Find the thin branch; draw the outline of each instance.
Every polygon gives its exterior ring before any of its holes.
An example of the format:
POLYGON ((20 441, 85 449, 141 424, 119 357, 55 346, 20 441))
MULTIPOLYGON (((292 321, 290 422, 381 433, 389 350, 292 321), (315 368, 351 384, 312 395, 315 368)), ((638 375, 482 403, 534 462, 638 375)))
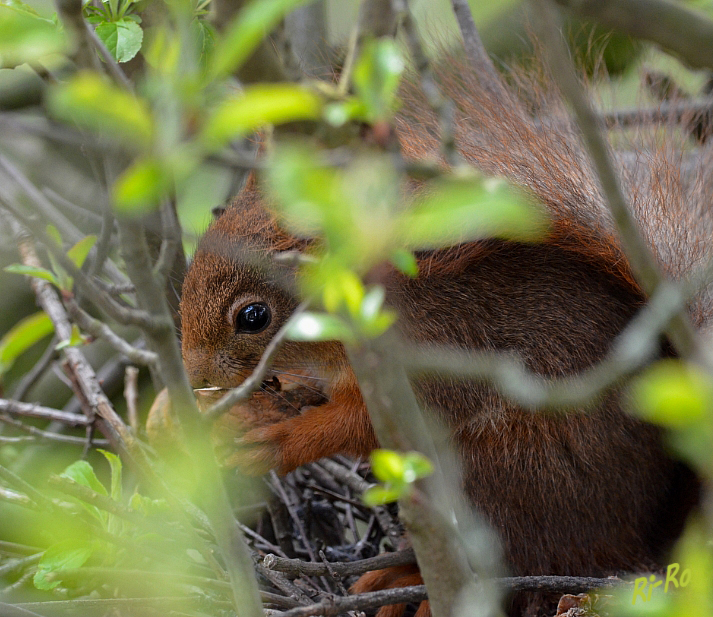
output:
MULTIPOLYGON (((83 239, 85 235, 69 220, 54 205, 30 180, 14 163, 4 156, 0 154, 0 169, 8 176, 8 180, 23 192, 31 201, 34 208, 46 221, 56 226, 62 237, 68 242, 73 244, 83 239)), ((128 280, 112 261, 108 261, 105 268, 107 276, 116 284, 125 284, 128 280)), ((40 240, 47 246, 48 250, 55 246, 54 242, 50 243, 40 240)), ((89 254, 94 257, 97 250, 93 247, 89 254)), ((17 212, 17 208, 12 208, 12 212, 17 212)), ((9 197, 3 201, 10 202, 9 197)), ((28 225, 33 232, 37 231, 28 225)), ((44 231, 44 224, 41 230, 44 231)), ((23 215, 23 219, 28 218, 23 215)))
POLYGON ((129 343, 114 332, 111 328, 101 321, 94 318, 83 310, 74 299, 69 297, 64 301, 69 315, 79 328, 95 337, 104 340, 116 350, 124 355, 133 363, 152 367, 156 366, 157 360, 157 355, 153 352, 134 347, 129 343))
POLYGON ((0 412, 18 416, 30 417, 43 419, 49 421, 55 421, 60 422, 69 426, 86 426, 92 422, 86 416, 62 411, 34 404, 5 399, 0 399, 0 412))
POLYGON ((58 341, 56 336, 53 336, 39 360, 35 363, 30 371, 24 375, 13 392, 13 396, 17 401, 21 401, 25 398, 29 391, 43 375, 53 361, 59 356, 59 352, 55 348, 58 341))
POLYGON ((265 377, 274 356, 285 339, 294 319, 300 315, 307 307, 308 303, 304 302, 296 308, 291 317, 274 336, 266 348, 259 362, 249 377, 238 387, 231 390, 205 412, 202 416, 208 421, 212 421, 229 410, 235 404, 246 401, 254 391, 260 387, 265 377))
POLYGON ((173 268, 181 242, 181 231, 173 203, 166 201, 161 205, 160 212, 162 235, 162 239, 158 257, 154 266, 154 274, 157 278, 158 283, 161 287, 165 286, 166 280, 173 268))
POLYGON ((415 555, 413 549, 406 549, 352 562, 330 562, 328 567, 326 563, 314 562, 308 562, 296 559, 291 559, 270 555, 263 556, 262 563, 265 568, 283 573, 292 578, 303 576, 320 576, 331 575, 333 571, 341 577, 358 576, 370 571, 387 568, 408 565, 416 563, 415 555))
MULTIPOLYGON (((84 438, 61 434, 51 431, 41 429, 14 419, 4 414, 0 414, 0 422, 11 426, 30 435, 27 439, 43 441, 52 441, 60 443, 65 443, 80 446, 85 446, 87 440, 84 438)), ((106 446, 109 444, 108 440, 102 439, 93 439, 92 444, 98 446, 106 446)), ((91 425, 87 425, 88 430, 91 425)))
POLYGON ((462 160, 456 147, 455 140, 455 105, 453 101, 443 95, 436 81, 434 73, 429 60, 423 49, 413 17, 407 0, 394 0, 394 4, 398 9, 402 27, 405 33, 412 59, 419 76, 422 89, 428 103, 438 118, 441 137, 441 153, 449 164, 455 166, 462 160))
POLYGON ((137 404, 138 404, 138 381, 139 369, 133 366, 127 366, 125 370, 125 379, 124 396, 127 406, 127 413, 130 427, 137 435, 139 430, 139 424, 137 404))
POLYGON ((322 615, 332 617, 348 611, 364 611, 379 608, 385 605, 408 603, 418 603, 428 598, 425 586, 420 585, 352 595, 344 597, 329 598, 309 606, 294 608, 283 613, 280 617, 308 617, 316 615, 322 615))

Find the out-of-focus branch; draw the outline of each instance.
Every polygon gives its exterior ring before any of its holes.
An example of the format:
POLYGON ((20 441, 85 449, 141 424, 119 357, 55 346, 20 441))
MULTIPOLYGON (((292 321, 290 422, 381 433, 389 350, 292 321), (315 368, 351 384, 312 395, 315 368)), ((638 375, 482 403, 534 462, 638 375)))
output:
POLYGON ((713 69, 713 21, 701 12, 693 10, 682 4, 663 0, 555 0, 560 6, 570 9, 581 16, 592 19, 608 27, 620 30, 635 37, 651 41, 678 56, 694 68, 706 68, 713 69))
MULTIPOLYGON (((200 424, 200 416, 193 392, 184 369, 179 346, 174 330, 147 331, 149 347, 158 354, 161 376, 168 390, 172 405, 184 429, 191 437, 191 453, 203 464, 204 484, 203 506, 208 517, 229 576, 236 609, 241 606, 246 616, 255 617, 261 614, 261 605, 256 581, 252 571, 252 560, 246 544, 232 513, 219 472, 214 462, 212 445, 206 432, 200 424)), ((140 307, 154 319, 162 322, 170 319, 169 308, 160 282, 156 280, 151 264, 143 226, 133 219, 118 219, 120 245, 129 276, 136 289, 136 296, 140 307)))
MULTIPOLYGON (((559 26, 556 11, 550 0, 531 0, 534 8, 533 14, 544 49, 552 76, 572 108, 602 188, 605 200, 611 212, 633 270, 644 290, 651 296, 665 282, 656 265, 650 249, 643 239, 624 196, 619 179, 614 169, 607 145, 599 128, 599 120, 588 100, 574 70, 559 26)), ((713 364, 697 340, 696 334, 683 307, 671 320, 669 331, 673 344, 683 355, 690 356, 694 355, 709 368, 713 368, 713 364)))
POLYGON ((434 474, 409 496, 400 500, 400 513, 415 551, 421 574, 429 591, 432 612, 435 617, 451 615, 459 595, 473 579, 471 564, 486 578, 494 573, 497 551, 488 530, 473 519, 462 499, 456 465, 445 443, 434 444, 434 427, 428 424, 419 407, 401 361, 401 346, 394 333, 390 331, 379 338, 348 347, 349 359, 356 375, 379 442, 384 447, 406 452, 416 450, 428 457, 434 463, 434 474), (479 541, 467 555, 463 537, 477 537, 479 541))
MULTIPOLYGON (((548 409, 564 410, 593 404, 602 393, 624 378, 633 374, 651 361, 657 351, 661 334, 675 316, 685 309, 688 295, 671 282, 660 285, 648 303, 616 338, 607 356, 596 365, 574 376, 558 379, 545 378, 530 371, 521 359, 508 353, 498 352, 477 352, 434 347, 426 349, 418 347, 410 348, 404 357, 407 369, 415 373, 424 374, 432 373, 486 381, 493 384, 503 395, 520 406, 534 410, 548 409)), ((697 288, 711 273, 709 267, 693 279, 688 291, 697 288)))

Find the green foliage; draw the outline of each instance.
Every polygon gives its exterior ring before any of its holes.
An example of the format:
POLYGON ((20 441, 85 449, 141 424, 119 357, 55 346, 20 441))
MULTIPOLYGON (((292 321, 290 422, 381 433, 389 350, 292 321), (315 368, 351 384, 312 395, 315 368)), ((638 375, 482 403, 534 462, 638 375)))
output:
POLYGON ((372 40, 366 42, 361 55, 354 69, 353 81, 357 94, 363 105, 363 119, 371 123, 390 121, 397 106, 397 93, 401 76, 405 68, 405 64, 396 42, 390 39, 381 39, 376 41, 372 40))
POLYGON ((377 449, 372 452, 370 458, 372 466, 372 471, 379 481, 384 482, 383 486, 372 487, 363 494, 363 501, 370 506, 381 505, 407 497, 413 492, 415 481, 430 476, 433 472, 433 465, 428 459, 418 452, 411 452, 403 454, 391 450, 377 449))
POLYGON ((34 9, 19 0, 1 0, 0 5, 0 68, 11 68, 24 63, 37 61, 41 59, 46 60, 49 55, 61 53, 66 49, 66 42, 64 34, 55 23, 39 16, 34 9))
POLYGON ((300 236, 322 238, 319 260, 302 268, 302 289, 307 297, 318 298, 327 312, 341 315, 340 321, 330 317, 322 322, 314 315, 304 318, 290 330, 290 336, 306 341, 307 332, 313 332, 316 340, 324 340, 332 333, 346 342, 383 333, 394 321, 393 313, 382 309, 384 294, 380 287, 365 288, 359 277, 386 259, 410 277, 418 273, 418 264, 413 251, 448 247, 461 242, 491 236, 523 241, 538 239, 547 228, 543 213, 503 181, 482 178, 474 174, 469 177, 447 177, 425 184, 407 209, 403 207, 405 179, 397 173, 389 156, 373 153, 358 157, 342 170, 322 165, 316 151, 303 145, 287 144, 276 150, 268 174, 269 185, 275 195, 276 206, 288 229, 300 236))
POLYGON ((259 44, 267 32, 271 31, 284 16, 292 10, 312 0, 253 0, 242 8, 233 22, 226 30, 225 35, 217 42, 209 64, 209 72, 212 76, 221 77, 227 76, 242 66, 247 59, 259 44))
POLYGON ((95 549, 92 542, 83 542, 71 539, 59 542, 46 550, 38 564, 37 570, 33 579, 35 585, 38 589, 51 590, 61 584, 61 579, 52 575, 57 571, 82 567, 88 561, 95 549))
POLYGON ((23 319, 13 326, 0 340, 0 377, 9 370, 17 358, 36 343, 48 335, 53 331, 53 324, 45 312, 41 311, 23 319))
POLYGON ((709 473, 713 472, 713 461, 710 446, 713 441, 713 383, 708 375, 695 365, 674 359, 666 359, 658 362, 631 384, 631 395, 634 408, 644 419, 670 428, 669 440, 679 454, 693 463, 696 467, 709 473))
POLYGON ((97 35, 104 43, 111 55, 120 63, 126 62, 134 58, 139 51, 141 47, 143 39, 143 31, 137 22, 128 18, 124 18, 116 21, 102 23, 97 26, 96 31, 97 35))
POLYGON ((143 42, 143 31, 140 25, 141 18, 133 12, 137 0, 103 0, 99 6, 89 3, 84 5, 84 13, 89 22, 96 25, 95 31, 98 37, 104 44, 109 52, 116 61, 122 63, 133 59, 140 50, 143 42))
MULTIPOLYGON (((48 255, 52 266, 52 270, 21 264, 13 264, 3 268, 7 272, 40 278, 51 283, 62 291, 71 292, 74 283, 73 279, 50 251, 48 255)), ((80 269, 98 238, 93 234, 82 239, 67 251, 67 257, 80 269)), ((62 244, 61 236, 54 226, 48 225, 47 230, 48 236, 54 241, 57 248, 61 248, 62 244)))
POLYGON ((150 143, 154 130, 154 123, 150 109, 146 102, 130 93, 114 85, 107 79, 94 72, 80 72, 65 83, 58 85, 50 90, 47 102, 50 110, 57 118, 93 131, 100 135, 114 139, 134 148, 140 148, 150 143))
POLYGON ((206 120, 201 135, 201 139, 208 149, 213 150, 223 146, 233 139, 269 124, 278 124, 298 120, 314 120, 318 118, 322 107, 321 100, 315 93, 301 86, 288 84, 265 84, 247 88, 237 96, 225 98, 206 120))

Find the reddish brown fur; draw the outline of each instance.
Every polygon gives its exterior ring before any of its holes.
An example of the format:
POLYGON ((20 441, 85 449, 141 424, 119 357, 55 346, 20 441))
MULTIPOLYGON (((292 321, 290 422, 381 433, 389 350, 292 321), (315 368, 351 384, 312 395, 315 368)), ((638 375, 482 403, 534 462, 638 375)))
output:
MULTIPOLYGON (((470 75, 453 73, 443 76, 447 91, 459 103, 458 141, 462 154, 482 171, 506 175, 541 198, 553 218, 552 231, 542 244, 528 245, 502 241, 475 242, 420 255, 420 277, 411 281, 393 271, 387 283, 387 299, 400 313, 399 327, 405 337, 424 344, 449 344, 471 349, 501 349, 519 352, 533 371, 549 376, 573 375, 597 362, 645 300, 621 248, 593 176, 574 134, 555 118, 547 128, 539 127, 511 102, 489 100, 470 75)), ((416 381, 417 396, 449 427, 462 462, 465 492, 500 534, 509 566, 515 574, 602 575, 655 567, 681 526, 683 492, 696 486, 689 472, 667 457, 658 430, 622 413, 616 392, 608 394, 589 415, 574 412, 558 416, 523 411, 499 396, 491 386, 443 378, 416 381)), ((297 305, 285 286, 291 272, 252 264, 271 252, 305 248, 309 243, 286 235, 263 206, 257 187, 253 183, 209 230, 185 279, 182 306, 184 360, 194 385, 236 386, 251 372, 272 336, 297 305), (270 303, 274 318, 267 331, 254 335, 237 335, 226 315, 231 306, 257 299, 270 303)), ((377 445, 357 384, 340 343, 304 344, 286 343, 274 359, 274 373, 302 371, 322 379, 328 402, 270 425, 255 428, 242 439, 250 448, 235 457, 259 470, 272 465, 283 472, 336 451, 364 455, 377 445)), ((664 271, 674 279, 686 275, 710 253, 713 222, 707 210, 709 187, 702 164, 683 172, 670 147, 660 147, 651 154, 620 162, 633 210, 664 271)), ((418 158, 437 152, 436 121, 417 91, 413 91, 397 127, 406 155, 418 158)), ((706 328, 711 314, 711 297, 703 291, 692 303, 691 313, 698 328, 706 328)), ((511 611, 535 614, 542 599, 522 596, 511 611)), ((373 589, 374 578, 361 585, 373 589)))

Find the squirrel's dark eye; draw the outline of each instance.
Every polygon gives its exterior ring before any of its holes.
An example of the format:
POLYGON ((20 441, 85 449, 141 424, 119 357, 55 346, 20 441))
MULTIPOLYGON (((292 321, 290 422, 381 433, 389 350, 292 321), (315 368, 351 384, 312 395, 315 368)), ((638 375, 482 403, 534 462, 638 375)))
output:
POLYGON ((271 322, 271 313, 270 308, 264 303, 258 302, 247 305, 238 312, 235 322, 235 327, 238 332, 253 333, 258 333, 265 329, 271 322))

